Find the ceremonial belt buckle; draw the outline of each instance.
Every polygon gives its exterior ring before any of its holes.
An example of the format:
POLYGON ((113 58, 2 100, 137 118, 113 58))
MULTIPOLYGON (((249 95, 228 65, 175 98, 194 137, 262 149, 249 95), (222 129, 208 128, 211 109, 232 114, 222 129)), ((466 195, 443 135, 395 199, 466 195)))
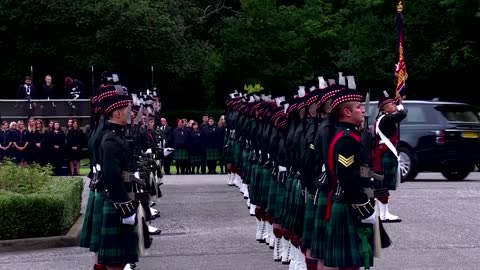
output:
POLYGON ((100 176, 98 172, 94 172, 92 176, 92 180, 91 178, 89 185, 89 188, 92 190, 96 189, 96 187, 100 180, 100 176))
POLYGON ((96 184, 97 186, 98 181, 95 180, 96 176, 94 175, 92 179, 90 180, 89 187, 91 190, 95 190, 96 188, 96 184))
POLYGON ((127 183, 131 183, 132 182, 130 178, 130 172, 126 171, 122 171, 122 176, 123 182, 127 183))
POLYGON ((365 178, 370 178, 370 174, 371 170, 369 167, 365 166, 360 166, 360 177, 365 178))
POLYGON ((372 178, 381 181, 383 181, 384 177, 383 175, 377 174, 373 172, 369 166, 360 166, 360 177, 365 178, 372 178))

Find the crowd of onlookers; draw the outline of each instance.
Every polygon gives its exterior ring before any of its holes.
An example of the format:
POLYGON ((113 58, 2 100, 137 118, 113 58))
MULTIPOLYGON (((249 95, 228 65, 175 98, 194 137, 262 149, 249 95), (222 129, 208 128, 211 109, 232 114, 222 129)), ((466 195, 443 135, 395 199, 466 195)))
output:
POLYGON ((217 174, 217 164, 220 168, 220 173, 224 173, 223 151, 226 126, 224 116, 221 116, 217 123, 213 117, 209 117, 205 112, 201 123, 196 122, 195 120, 177 119, 174 127, 170 127, 167 123, 166 119, 162 118, 160 128, 164 132, 165 147, 170 147, 175 149, 173 156, 167 156, 164 165, 165 174, 170 174, 170 164, 174 159, 177 174, 217 174))
POLYGON ((21 120, 14 122, 3 121, 0 133, 0 157, 2 160, 7 159, 11 159, 21 166, 34 163, 42 165, 51 164, 55 175, 65 175, 62 171, 66 161, 68 162, 68 175, 79 175, 80 167, 80 161, 82 158, 82 148, 85 147, 87 138, 84 132, 79 128, 77 120, 72 119, 68 120, 66 128, 62 128, 58 121, 49 121, 47 127, 44 126, 44 122, 40 119, 29 118, 27 125, 21 120))

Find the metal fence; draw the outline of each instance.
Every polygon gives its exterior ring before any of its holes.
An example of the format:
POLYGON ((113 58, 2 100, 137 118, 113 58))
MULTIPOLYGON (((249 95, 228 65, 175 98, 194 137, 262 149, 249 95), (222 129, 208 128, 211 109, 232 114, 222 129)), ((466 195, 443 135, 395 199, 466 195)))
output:
POLYGON ((91 110, 90 99, 54 99, 50 100, 44 99, 33 99, 29 100, 17 99, 0 99, 0 119, 2 120, 11 121, 24 120, 30 117, 33 117, 37 119, 43 119, 44 121, 57 120, 63 123, 70 119, 77 119, 79 122, 79 126, 85 126, 89 124, 91 110))

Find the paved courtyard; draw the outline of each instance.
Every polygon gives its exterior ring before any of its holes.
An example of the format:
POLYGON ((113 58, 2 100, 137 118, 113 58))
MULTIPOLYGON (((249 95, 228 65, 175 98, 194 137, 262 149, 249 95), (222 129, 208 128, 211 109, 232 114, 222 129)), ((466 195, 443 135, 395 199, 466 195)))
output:
MULTIPOLYGON (((226 185, 226 175, 190 176, 166 176, 163 190, 164 197, 160 199, 157 207, 161 212, 161 218, 154 221, 154 225, 160 227, 163 231, 160 237, 156 236, 148 256, 142 258, 136 269, 143 270, 179 270, 194 269, 198 270, 289 269, 273 260, 271 251, 266 245, 255 242, 255 218, 249 216, 245 201, 237 189, 226 185)), ((374 269, 477 269, 480 264, 480 231, 478 227, 480 220, 480 174, 474 173, 467 180, 458 182, 448 182, 437 173, 420 174, 416 181, 402 184, 391 198, 391 212, 403 218, 404 222, 396 224, 387 224, 386 228, 393 242, 393 246, 383 251, 382 258, 376 260, 374 269)), ((71 247, 27 252, 0 253, 0 269, 33 269, 37 270, 72 269, 92 269, 93 255, 80 247, 71 247)))

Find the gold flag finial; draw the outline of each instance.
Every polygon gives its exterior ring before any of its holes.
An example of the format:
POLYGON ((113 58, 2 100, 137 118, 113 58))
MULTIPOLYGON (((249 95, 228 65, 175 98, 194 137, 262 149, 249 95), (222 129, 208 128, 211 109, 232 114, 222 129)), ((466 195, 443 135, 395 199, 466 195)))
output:
POLYGON ((403 1, 399 1, 397 5, 397 11, 398 13, 402 13, 403 11, 403 1))

